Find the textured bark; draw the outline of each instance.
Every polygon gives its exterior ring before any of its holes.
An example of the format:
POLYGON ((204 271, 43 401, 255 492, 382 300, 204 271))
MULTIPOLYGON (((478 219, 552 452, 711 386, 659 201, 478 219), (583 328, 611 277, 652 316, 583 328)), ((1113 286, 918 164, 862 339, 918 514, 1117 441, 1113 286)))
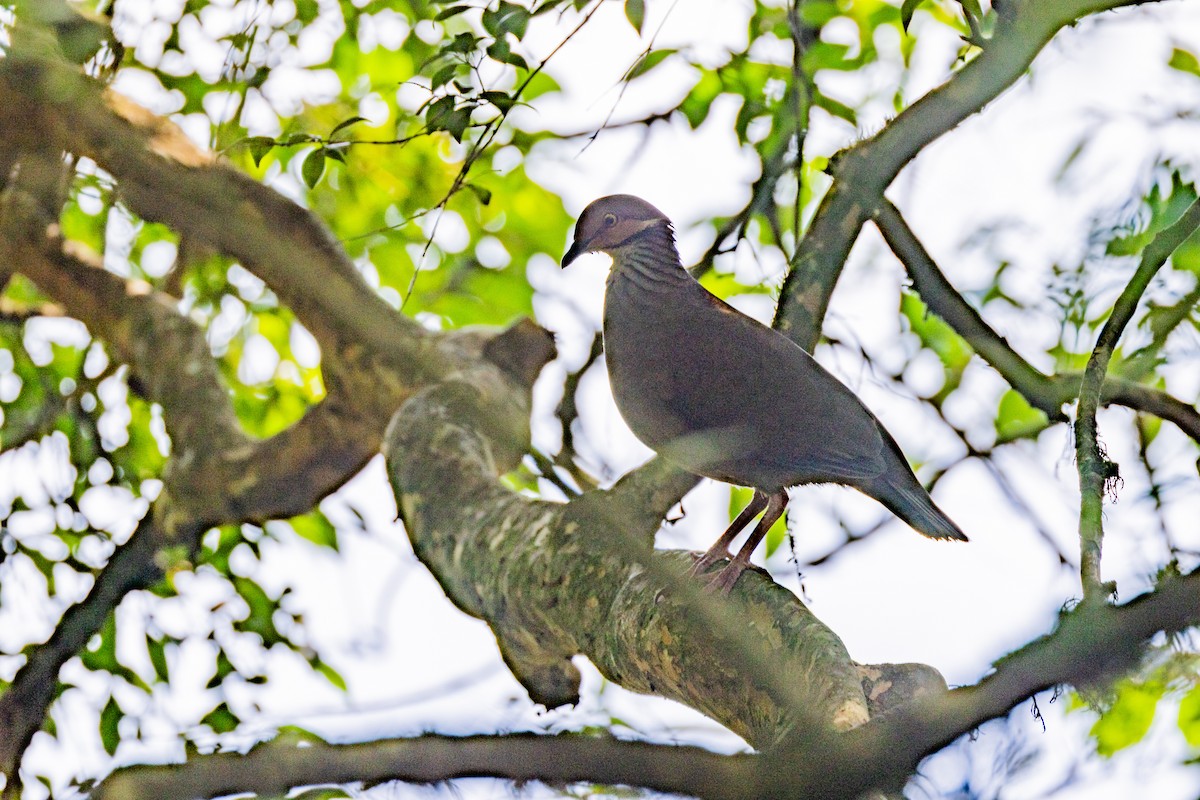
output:
POLYGON ((498 482, 492 432, 510 430, 526 417, 523 407, 498 402, 503 395, 497 375, 473 374, 468 382, 449 382, 426 389, 407 402, 393 420, 385 444, 390 477, 414 548, 458 607, 490 622, 506 659, 535 700, 552 706, 575 701, 579 679, 568 659, 582 652, 610 679, 630 689, 670 697, 705 712, 762 748, 800 725, 844 729, 866 721, 868 713, 860 677, 839 639, 788 593, 760 574, 745 578, 730 603, 700 592, 695 581, 680 579, 690 562, 688 555, 652 551, 658 516, 630 516, 605 493, 588 494, 567 505, 530 500, 512 493, 498 482), (497 408, 509 408, 513 422, 502 422, 497 408))

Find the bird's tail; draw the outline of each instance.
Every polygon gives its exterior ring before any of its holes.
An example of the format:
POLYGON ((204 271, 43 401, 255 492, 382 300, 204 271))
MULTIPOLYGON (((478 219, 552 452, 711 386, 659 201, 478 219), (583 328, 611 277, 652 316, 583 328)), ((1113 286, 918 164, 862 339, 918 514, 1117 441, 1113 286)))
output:
POLYGON ((911 483, 907 480, 900 486, 888 480, 883 486, 877 486, 881 491, 875 495, 885 506, 922 535, 936 539, 945 539, 967 541, 967 537, 962 531, 935 503, 927 491, 912 476, 911 483))

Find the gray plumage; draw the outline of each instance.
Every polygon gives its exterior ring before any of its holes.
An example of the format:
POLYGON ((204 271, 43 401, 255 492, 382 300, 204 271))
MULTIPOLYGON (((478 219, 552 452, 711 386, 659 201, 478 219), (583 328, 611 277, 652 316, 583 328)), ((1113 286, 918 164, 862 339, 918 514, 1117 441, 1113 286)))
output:
MULTIPOLYGON (((596 200, 580 216, 572 246, 564 256, 563 267, 584 251, 604 251, 614 258, 606 288, 603 333, 610 381, 619 412, 641 441, 691 473, 757 489, 753 507, 768 511, 747 545, 751 551, 787 503, 786 487, 818 482, 848 485, 876 499, 920 533, 933 538, 966 540, 965 535, 935 504, 917 480, 895 441, 855 395, 791 340, 745 315, 707 291, 682 267, 669 220, 649 203, 629 195, 614 195, 596 200)), ((727 555, 727 546, 751 517, 740 519, 696 565, 699 571, 727 555)), ((741 553, 713 584, 728 591, 748 563, 750 552, 741 553)))

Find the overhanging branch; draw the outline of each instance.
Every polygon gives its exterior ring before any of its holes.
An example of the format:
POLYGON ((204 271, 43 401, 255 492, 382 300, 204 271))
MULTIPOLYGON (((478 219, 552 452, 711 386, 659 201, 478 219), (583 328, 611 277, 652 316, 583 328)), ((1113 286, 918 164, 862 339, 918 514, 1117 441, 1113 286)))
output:
POLYGON ((946 82, 912 104, 876 134, 838 153, 831 165, 833 180, 791 262, 791 269, 783 284, 774 326, 810 351, 816 343, 834 286, 862 226, 898 173, 925 147, 985 107, 1024 75, 1037 55, 1061 28, 1073 24, 1083 16, 1134 3, 1129 0, 1062 0, 1006 0, 998 10, 995 33, 985 49, 946 82))

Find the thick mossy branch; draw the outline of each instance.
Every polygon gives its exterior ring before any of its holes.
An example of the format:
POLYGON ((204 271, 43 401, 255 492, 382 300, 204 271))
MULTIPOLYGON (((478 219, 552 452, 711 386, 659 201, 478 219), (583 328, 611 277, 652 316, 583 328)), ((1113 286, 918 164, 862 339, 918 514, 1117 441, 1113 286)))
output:
POLYGON ((703 595, 695 582, 682 578, 690 558, 651 549, 660 514, 618 507, 607 492, 590 493, 567 505, 534 501, 512 493, 498 482, 490 431, 497 430, 499 393, 494 379, 476 373, 469 380, 430 387, 406 403, 392 423, 385 446, 389 476, 416 552, 460 609, 489 621, 511 666, 535 699, 552 705, 574 701, 578 678, 568 659, 582 652, 612 680, 630 689, 670 697, 707 713, 762 748, 797 727, 846 728, 865 721, 867 713, 859 675, 838 639, 788 593, 757 574, 746 576, 731 602, 703 595))
POLYGON ((437 378, 452 366, 441 362, 428 334, 415 322, 396 313, 363 280, 352 262, 315 216, 278 193, 195 149, 172 124, 114 93, 107 93, 72 65, 52 56, 26 52, 19 59, 14 55, 0 64, 0 135, 10 148, 27 149, 51 147, 90 158, 119 181, 122 199, 142 218, 160 222, 234 259, 264 280, 312 333, 326 353, 354 345, 367 349, 418 382, 437 378))
POLYGON ((194 460, 193 443, 202 443, 205 450, 220 451, 234 448, 249 441, 237 421, 202 329, 175 309, 173 299, 161 295, 145 282, 125 279, 104 270, 98 255, 73 247, 60 236, 56 218, 48 218, 26 190, 34 190, 19 179, 5 191, 0 202, 0 258, 11 264, 59 302, 95 336, 107 344, 114 359, 130 366, 139 381, 141 393, 163 406, 165 416, 172 421, 173 445, 186 451, 184 461, 194 460))
MULTIPOLYGON (((846 733, 804 741, 791 740, 761 756, 719 756, 692 749, 569 736, 425 737, 338 747, 284 739, 257 747, 246 754, 194 755, 186 764, 135 767, 117 771, 98 788, 98 798, 205 797, 246 791, 282 795, 292 787, 322 783, 402 781, 431 782, 471 776, 631 785, 717 800, 855 798, 874 788, 901 786, 923 757, 992 718, 1001 716, 1022 700, 1055 684, 1096 685, 1137 664, 1148 640, 1159 632, 1175 633, 1200 623, 1200 577, 1199 573, 1163 582, 1155 591, 1118 608, 1087 603, 1064 615, 1057 630, 998 662, 995 671, 977 685, 945 693, 934 691, 846 733)), ((887 680, 889 676, 872 671, 873 680, 887 680)))

